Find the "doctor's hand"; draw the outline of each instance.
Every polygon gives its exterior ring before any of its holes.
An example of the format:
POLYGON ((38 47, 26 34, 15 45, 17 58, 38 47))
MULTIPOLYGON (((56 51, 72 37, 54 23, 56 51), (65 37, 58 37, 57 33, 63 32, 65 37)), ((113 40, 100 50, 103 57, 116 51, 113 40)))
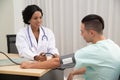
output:
POLYGON ((35 55, 34 60, 39 61, 46 61, 47 59, 47 58, 44 52, 41 52, 43 53, 39 53, 41 54, 36 56, 35 55))
POLYGON ((57 54, 55 52, 53 58, 58 58, 61 57, 57 54))

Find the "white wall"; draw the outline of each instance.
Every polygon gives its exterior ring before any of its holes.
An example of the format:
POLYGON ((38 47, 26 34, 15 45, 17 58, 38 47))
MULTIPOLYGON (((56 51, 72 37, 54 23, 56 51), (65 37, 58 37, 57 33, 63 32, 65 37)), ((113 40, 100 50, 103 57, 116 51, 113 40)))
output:
POLYGON ((20 29, 24 27, 24 25, 22 17, 22 11, 24 8, 25 4, 25 0, 13 0, 14 10, 14 32, 17 33, 20 29))
POLYGON ((0 51, 2 51, 6 52, 7 50, 6 38, 6 34, 13 34, 14 32, 14 19, 13 6, 13 0, 0 0, 0 51))
POLYGON ((24 27, 24 24, 22 18, 22 11, 24 7, 24 0, 0 0, 0 11, 1 9, 0 14, 0 51, 7 52, 7 44, 6 35, 9 34, 16 34, 20 28, 24 27))

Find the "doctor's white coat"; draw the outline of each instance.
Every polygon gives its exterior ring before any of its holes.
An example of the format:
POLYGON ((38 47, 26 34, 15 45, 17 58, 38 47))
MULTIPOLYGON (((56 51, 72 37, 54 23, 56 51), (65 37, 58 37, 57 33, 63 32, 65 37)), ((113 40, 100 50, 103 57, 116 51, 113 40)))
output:
POLYGON ((57 48, 55 46, 55 38, 53 32, 49 29, 45 27, 42 26, 39 28, 40 29, 39 33, 39 37, 38 42, 37 42, 30 26, 26 26, 28 27, 25 27, 18 32, 16 38, 16 46, 18 50, 20 56, 23 57, 33 60, 34 60, 34 56, 37 55, 38 55, 42 52, 55 54, 53 53, 55 53, 59 55, 57 48), (44 35, 48 36, 47 37, 43 37, 44 35), (44 29, 42 31, 41 27, 44 29), (45 32, 45 34, 43 33, 45 32))

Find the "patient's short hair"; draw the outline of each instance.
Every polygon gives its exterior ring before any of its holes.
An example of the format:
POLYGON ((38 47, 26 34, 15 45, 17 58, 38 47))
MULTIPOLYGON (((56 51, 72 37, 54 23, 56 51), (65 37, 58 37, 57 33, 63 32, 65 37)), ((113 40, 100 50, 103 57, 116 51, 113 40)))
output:
POLYGON ((94 30, 99 33, 103 33, 104 25, 104 21, 101 16, 94 14, 90 14, 86 16, 82 19, 81 23, 82 22, 84 25, 85 23, 85 29, 88 30, 92 30, 90 29, 94 30))

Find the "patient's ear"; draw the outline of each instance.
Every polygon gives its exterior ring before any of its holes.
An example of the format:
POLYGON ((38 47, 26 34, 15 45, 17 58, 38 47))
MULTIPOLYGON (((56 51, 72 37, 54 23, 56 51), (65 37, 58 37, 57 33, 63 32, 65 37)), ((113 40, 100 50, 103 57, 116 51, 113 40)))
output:
POLYGON ((96 33, 96 31, 92 30, 90 30, 90 35, 94 37, 96 33))

